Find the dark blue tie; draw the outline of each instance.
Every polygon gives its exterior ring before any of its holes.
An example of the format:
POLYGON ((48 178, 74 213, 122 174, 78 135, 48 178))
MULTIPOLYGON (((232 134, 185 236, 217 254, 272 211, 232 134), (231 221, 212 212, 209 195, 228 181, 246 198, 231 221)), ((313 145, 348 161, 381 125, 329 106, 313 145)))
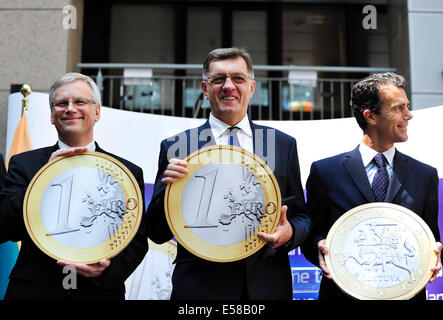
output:
POLYGON ((375 175, 372 185, 372 189, 377 202, 382 202, 385 200, 388 187, 389 183, 389 178, 388 173, 386 167, 386 159, 382 153, 378 153, 374 158, 374 160, 378 168, 378 170, 375 175))
POLYGON ((241 147, 238 139, 237 132, 239 129, 239 128, 235 126, 233 127, 229 127, 229 138, 228 136, 229 145, 234 146, 241 147))

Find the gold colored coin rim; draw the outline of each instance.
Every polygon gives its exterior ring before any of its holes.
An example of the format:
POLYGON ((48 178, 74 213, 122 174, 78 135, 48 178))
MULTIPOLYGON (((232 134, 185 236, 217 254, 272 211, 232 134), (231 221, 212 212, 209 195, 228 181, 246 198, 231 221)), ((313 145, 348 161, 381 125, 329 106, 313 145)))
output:
MULTIPOLYGON (((340 289, 352 297, 362 300, 406 300, 411 298, 423 289, 428 282, 433 272, 429 270, 436 265, 437 256, 433 250, 436 244, 433 234, 428 225, 424 222, 422 218, 409 209, 399 205, 385 202, 375 202, 358 206, 348 211, 339 218, 333 225, 329 231, 326 240, 326 245, 330 251, 325 256, 326 264, 334 281, 340 289), (348 281, 344 281, 344 277, 337 272, 335 266, 332 261, 331 255, 333 255, 335 250, 334 245, 335 236, 339 231, 343 224, 350 220, 355 214, 364 215, 369 211, 364 211, 372 208, 387 209, 393 209, 398 211, 403 214, 412 221, 417 223, 427 240, 427 248, 420 248, 420 252, 429 252, 424 255, 420 253, 420 259, 418 265, 425 265, 426 270, 428 270, 414 286, 396 295, 391 294, 389 298, 370 296, 362 294, 363 289, 367 288, 373 292, 387 290, 387 288, 381 288, 371 287, 355 279, 352 284, 348 281), (358 292, 350 286, 356 283, 361 286, 358 292)), ((392 287, 388 288, 395 293, 396 288, 402 286, 406 280, 392 287)), ((351 226, 350 230, 356 225, 366 219, 360 216, 355 219, 359 221, 351 226)), ((381 217, 396 220, 395 218, 381 216, 381 217)), ((373 215, 367 218, 375 218, 373 215)), ((416 234, 410 230, 415 236, 416 234)), ((349 273, 346 269, 345 273, 349 273)), ((349 278, 353 278, 350 274, 349 278)))
MULTIPOLYGON (((257 232, 262 230, 262 224, 266 215, 262 219, 260 225, 250 237, 238 243, 231 245, 217 245, 209 243, 199 238, 190 229, 183 227, 186 225, 181 207, 181 200, 174 203, 171 195, 177 194, 176 190, 178 185, 181 184, 181 190, 183 190, 188 178, 184 178, 168 185, 166 189, 164 202, 165 212, 168 224, 177 241, 190 252, 203 259, 215 262, 231 262, 243 259, 253 254, 262 248, 267 242, 257 237, 257 232), (243 254, 241 248, 245 248, 248 239, 257 242, 256 246, 243 254), (189 241, 183 241, 185 237, 189 241)), ((276 201, 276 211, 271 227, 267 229, 267 233, 273 233, 277 226, 280 218, 282 201, 279 186, 275 177, 268 165, 256 155, 238 147, 223 145, 213 145, 197 150, 184 159, 188 162, 188 170, 187 177, 191 177, 199 169, 211 163, 200 164, 194 165, 190 164, 192 159, 200 156, 208 152, 217 152, 221 153, 226 150, 244 155, 251 160, 251 163, 258 163, 260 167, 266 174, 267 181, 272 183, 276 201)), ((266 188, 262 187, 265 197, 265 203, 267 204, 270 197, 266 188)), ((258 181, 261 181, 257 175, 241 163, 235 163, 246 168, 256 177, 258 181)), ((222 156, 217 159, 224 159, 222 156)))
MULTIPOLYGON (((30 237, 40 250, 55 260, 64 260, 77 263, 91 264, 98 262, 103 259, 108 259, 114 257, 127 247, 134 237, 140 225, 143 212, 143 199, 137 181, 129 169, 118 160, 104 153, 88 151, 78 154, 57 157, 43 166, 35 175, 29 184, 25 194, 23 206, 23 215, 26 228, 30 237), (122 187, 121 178, 116 176, 111 172, 106 172, 112 176, 119 184, 124 194, 127 203, 129 194, 135 195, 137 202, 137 208, 125 213, 123 220, 114 235, 119 235, 128 224, 129 214, 136 215, 135 223, 131 223, 132 227, 128 235, 120 245, 116 245, 116 248, 110 251, 109 248, 112 237, 101 243, 92 247, 86 248, 78 248, 70 247, 59 242, 52 237, 46 237, 47 231, 42 222, 40 210, 41 198, 46 188, 35 189, 34 186, 44 183, 43 180, 48 180, 46 185, 58 175, 72 168, 79 167, 75 162, 86 162, 85 158, 79 158, 84 157, 100 158, 100 161, 105 160, 122 170, 126 175, 124 182, 124 187, 122 187), (47 169, 51 167, 55 168, 59 173, 49 178, 47 169), (38 204, 36 212, 30 212, 32 208, 29 205, 37 200, 38 204)), ((88 167, 97 167, 88 165, 88 167)))
POLYGON ((149 251, 150 250, 161 252, 168 255, 170 258, 174 259, 176 258, 177 250, 177 244, 174 240, 170 240, 162 244, 157 244, 148 238, 149 251))

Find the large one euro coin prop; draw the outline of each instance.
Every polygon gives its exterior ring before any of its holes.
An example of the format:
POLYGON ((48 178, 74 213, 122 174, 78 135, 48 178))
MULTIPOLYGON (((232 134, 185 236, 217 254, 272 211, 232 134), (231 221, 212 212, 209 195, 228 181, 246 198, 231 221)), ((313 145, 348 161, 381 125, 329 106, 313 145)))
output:
POLYGON ((219 145, 207 147, 194 152, 185 159, 188 163, 188 173, 185 178, 179 179, 167 186, 165 197, 165 210, 168 223, 175 237, 187 250, 204 259, 219 262, 226 262, 239 260, 247 257, 262 248, 267 242, 257 237, 257 232, 273 233, 278 224, 281 211, 281 196, 277 182, 272 172, 265 162, 255 155, 243 149, 236 147, 219 145))
POLYGON ((99 152, 86 152, 81 154, 56 158, 40 169, 31 181, 25 194, 23 211, 25 224, 30 237, 41 250, 54 259, 82 263, 94 263, 114 256, 124 249, 134 237, 140 224, 143 211, 142 195, 136 180, 130 171, 120 162, 114 158, 99 152))
POLYGON ((360 300, 399 300, 410 299, 423 289, 432 275, 430 269, 436 265, 436 255, 433 250, 436 244, 433 234, 428 226, 420 217, 410 210, 398 205, 382 202, 377 202, 359 206, 347 212, 336 221, 329 232, 326 241, 329 251, 325 257, 326 263, 336 284, 346 293, 360 300))

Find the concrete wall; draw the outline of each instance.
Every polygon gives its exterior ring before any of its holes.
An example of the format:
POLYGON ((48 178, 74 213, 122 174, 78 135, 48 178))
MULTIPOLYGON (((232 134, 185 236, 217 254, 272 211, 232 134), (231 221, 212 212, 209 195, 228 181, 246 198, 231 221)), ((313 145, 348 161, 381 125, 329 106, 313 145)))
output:
POLYGON ((51 84, 63 74, 69 71, 75 71, 75 64, 81 61, 81 49, 83 6, 83 0, 0 0, 0 69, 2 74, 0 78, 0 152, 5 153, 8 98, 10 91, 11 84, 20 84, 27 83, 32 87, 33 91, 48 92, 51 84), (68 18, 73 11, 62 12, 66 5, 71 5, 75 7, 76 15, 76 29, 69 28, 73 21, 68 18))

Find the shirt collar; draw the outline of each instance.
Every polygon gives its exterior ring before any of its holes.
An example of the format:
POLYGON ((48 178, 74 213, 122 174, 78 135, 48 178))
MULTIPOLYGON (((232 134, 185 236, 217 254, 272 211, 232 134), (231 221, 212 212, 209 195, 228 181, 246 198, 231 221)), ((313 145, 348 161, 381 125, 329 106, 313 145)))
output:
MULTIPOLYGON (((362 157, 363 163, 365 167, 369 164, 370 164, 374 157, 378 152, 374 150, 368 146, 363 143, 361 143, 359 147, 359 151, 360 151, 362 157)), ((395 146, 392 146, 392 147, 384 152, 383 153, 388 163, 392 168, 393 166, 393 161, 395 154, 395 146)))
MULTIPOLYGON (((209 119, 209 123, 213 134, 216 139, 223 135, 227 129, 231 126, 220 120, 216 118, 210 113, 209 119)), ((235 125, 237 127, 247 135, 252 138, 252 131, 248 117, 248 115, 245 115, 245 116, 240 122, 235 125)))
MULTIPOLYGON (((96 147, 94 140, 93 141, 86 145, 84 146, 88 148, 88 151, 95 151, 96 147)), ((67 145, 66 144, 59 140, 58 141, 58 145, 60 149, 64 149, 69 148, 71 147, 67 145)))

